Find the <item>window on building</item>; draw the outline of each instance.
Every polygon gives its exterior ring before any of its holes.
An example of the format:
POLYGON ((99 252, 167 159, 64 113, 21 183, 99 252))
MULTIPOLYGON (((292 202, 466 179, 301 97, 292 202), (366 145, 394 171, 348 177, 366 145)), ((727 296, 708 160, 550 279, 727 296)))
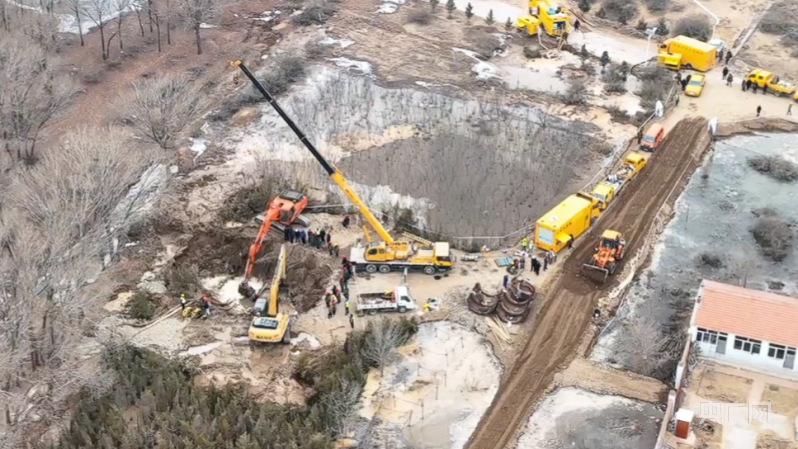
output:
POLYGON ((717 343, 718 336, 718 332, 701 328, 697 329, 696 341, 701 342, 708 343, 714 345, 717 343))
POLYGON ((774 344, 769 344, 768 351, 768 357, 774 358, 778 360, 782 360, 785 358, 786 348, 785 346, 774 344))
POLYGON ((739 350, 753 354, 760 354, 761 346, 762 341, 747 338, 743 337, 735 337, 734 344, 734 349, 739 350))

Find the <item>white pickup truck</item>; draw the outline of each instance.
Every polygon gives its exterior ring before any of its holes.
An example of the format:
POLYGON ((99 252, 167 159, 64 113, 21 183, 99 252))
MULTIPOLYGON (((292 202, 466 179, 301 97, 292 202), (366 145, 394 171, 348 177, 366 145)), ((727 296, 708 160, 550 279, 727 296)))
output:
POLYGON ((397 311, 400 313, 404 313, 409 310, 417 309, 418 307, 412 297, 408 287, 403 285, 395 287, 393 291, 388 291, 376 293, 360 293, 357 297, 356 309, 358 313, 376 314, 378 312, 397 311))

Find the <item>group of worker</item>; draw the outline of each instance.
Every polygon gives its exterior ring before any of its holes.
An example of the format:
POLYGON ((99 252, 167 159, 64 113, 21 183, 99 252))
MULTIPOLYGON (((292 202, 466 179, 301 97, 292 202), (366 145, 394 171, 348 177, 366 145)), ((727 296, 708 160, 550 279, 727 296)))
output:
POLYGON ((342 274, 339 278, 340 289, 334 285, 325 292, 325 301, 328 311, 328 319, 332 319, 337 313, 337 305, 342 301, 344 305, 345 315, 349 317, 350 328, 354 329, 354 313, 350 313, 350 298, 348 286, 348 282, 352 275, 352 268, 351 263, 344 256, 342 259, 342 274))
POLYGON ((287 226, 284 231, 284 241, 291 243, 296 243, 304 245, 309 244, 313 247, 319 249, 326 249, 330 255, 337 257, 339 249, 337 245, 333 245, 331 233, 320 228, 316 231, 310 230, 306 232, 305 229, 293 229, 287 226))
MULTIPOLYGON (((530 245, 528 237, 524 236, 521 241, 521 252, 518 256, 513 258, 513 266, 516 272, 519 272, 525 269, 526 262, 526 258, 530 257, 530 268, 535 274, 539 276, 541 270, 546 271, 549 265, 552 265, 556 259, 556 255, 551 251, 545 251, 542 258, 542 262, 538 258, 531 254, 532 247, 530 245)), ((508 276, 506 276, 502 285, 506 288, 508 281, 508 276)))
MULTIPOLYGON (((200 298, 200 306, 203 310, 203 314, 207 317, 210 317, 210 299, 207 295, 203 293, 200 298)), ((185 293, 181 293, 180 297, 181 313, 185 312, 186 307, 188 303, 185 293)))
POLYGON ((722 79, 726 81, 726 85, 730 87, 731 87, 734 79, 728 67, 724 67, 722 73, 722 79))

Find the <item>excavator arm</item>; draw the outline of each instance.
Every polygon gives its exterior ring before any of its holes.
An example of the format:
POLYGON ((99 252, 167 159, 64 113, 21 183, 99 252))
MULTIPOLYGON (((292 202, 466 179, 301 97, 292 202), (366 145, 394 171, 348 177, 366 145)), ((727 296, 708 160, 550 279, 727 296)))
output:
MULTIPOLYGON (((242 296, 249 297, 253 295, 254 291, 249 285, 249 281, 253 268, 270 228, 272 221, 279 219, 279 210, 269 207, 264 212, 263 222, 254 241, 250 246, 249 251, 249 255, 247 260, 244 279, 239 286, 239 292, 242 296)), ((271 201, 268 203, 271 205, 271 201)))
POLYGON ((384 242, 389 245, 396 243, 392 237, 351 187, 341 172, 324 158, 305 135, 285 112, 272 96, 265 89, 244 64, 240 60, 231 62, 231 65, 240 68, 254 86, 288 125, 336 184, 344 193, 347 197, 358 209, 361 214, 384 242))

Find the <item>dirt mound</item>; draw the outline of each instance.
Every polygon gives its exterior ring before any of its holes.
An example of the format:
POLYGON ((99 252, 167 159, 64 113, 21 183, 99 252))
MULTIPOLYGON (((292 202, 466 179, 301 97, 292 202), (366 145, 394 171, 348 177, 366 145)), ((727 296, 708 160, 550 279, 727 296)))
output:
MULTIPOLYGON (((616 205, 605 213, 588 234, 579 238, 570 254, 564 260, 563 274, 549 287, 550 294, 540 311, 533 332, 501 386, 497 395, 467 445, 472 449, 511 447, 518 428, 527 418, 533 406, 551 382, 558 367, 572 356, 590 320, 591 313, 600 297, 618 286, 620 275, 603 284, 596 284, 583 277, 581 270, 583 261, 593 253, 596 240, 605 229, 615 229, 623 232, 628 243, 629 254, 633 254, 645 244, 646 237, 656 222, 655 218, 664 204, 673 204, 694 170, 698 167, 703 153, 709 146, 706 119, 692 118, 681 122, 672 129, 645 169, 638 176, 637 184, 616 200, 616 205)), ((621 262, 620 271, 635 257, 627 257, 621 262)))
POLYGON ((322 253, 306 246, 290 245, 287 250, 287 269, 286 282, 290 289, 291 300, 298 312, 303 313, 313 308, 318 301, 322 300, 326 288, 332 285, 333 266, 321 257, 322 253))

